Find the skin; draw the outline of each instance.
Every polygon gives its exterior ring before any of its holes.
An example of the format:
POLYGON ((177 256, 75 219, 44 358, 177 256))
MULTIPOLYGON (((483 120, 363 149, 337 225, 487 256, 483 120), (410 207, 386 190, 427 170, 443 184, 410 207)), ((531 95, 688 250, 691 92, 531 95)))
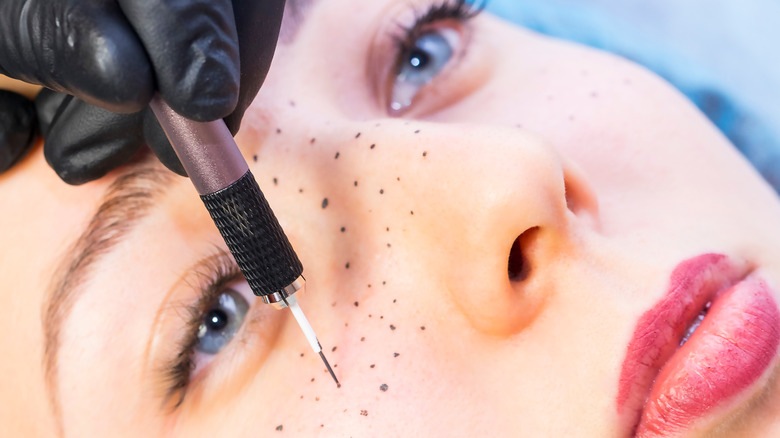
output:
MULTIPOLYGON (((122 244, 99 262, 62 330, 57 386, 64 436, 441 436, 624 437, 629 433, 614 408, 620 368, 638 318, 665 294, 671 272, 679 262, 702 253, 719 252, 754 265, 773 290, 780 290, 780 200, 719 132, 675 90, 647 71, 615 56, 540 36, 483 14, 466 25, 439 23, 463 32, 464 48, 401 118, 388 117, 387 74, 395 61, 385 34, 412 17, 404 2, 331 0, 316 5, 292 42, 280 46, 265 84, 245 118, 237 141, 304 265, 307 285, 299 300, 343 386, 337 390, 290 315, 256 302, 236 339, 196 374, 180 407, 163 406, 161 369, 187 331, 176 305, 197 299, 199 291, 179 281, 191 267, 223 244, 188 180, 175 176, 159 203, 122 244), (510 281, 506 260, 518 235, 527 273, 521 281, 510 281)), ((43 378, 41 312, 56 264, 92 216, 104 190, 125 168, 86 186, 68 187, 46 166, 39 146, 17 167, 0 177, 0 204, 9 214, 0 215, 1 321, 0 424, 14 436, 53 436, 57 429, 43 378)), ((770 370, 759 389, 736 410, 717 412, 689 436, 772 436, 780 433, 780 392, 770 370)))

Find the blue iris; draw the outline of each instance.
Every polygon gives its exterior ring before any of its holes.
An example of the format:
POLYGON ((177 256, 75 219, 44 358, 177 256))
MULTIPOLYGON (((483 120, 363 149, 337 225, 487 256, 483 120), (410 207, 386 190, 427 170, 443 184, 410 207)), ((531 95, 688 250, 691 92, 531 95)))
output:
POLYGON ((235 291, 228 289, 221 293, 216 301, 205 313, 197 334, 198 342, 195 346, 195 350, 208 354, 216 354, 229 342, 240 328, 248 311, 249 305, 244 297, 235 291))
POLYGON ((394 85, 392 95, 391 110, 399 111, 409 106, 418 90, 437 76, 453 56, 454 50, 449 40, 439 32, 429 32, 416 39, 401 63, 394 85))

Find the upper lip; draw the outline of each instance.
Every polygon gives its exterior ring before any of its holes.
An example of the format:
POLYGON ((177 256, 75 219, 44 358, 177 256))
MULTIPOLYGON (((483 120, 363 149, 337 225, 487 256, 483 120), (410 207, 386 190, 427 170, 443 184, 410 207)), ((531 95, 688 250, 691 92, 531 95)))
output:
POLYGON ((694 322, 705 306, 723 292, 746 277, 750 271, 745 263, 737 263, 723 254, 704 254, 679 263, 672 273, 666 294, 640 317, 630 342, 623 362, 620 376, 617 400, 618 412, 631 428, 637 425, 643 407, 650 392, 652 384, 662 367, 676 351, 685 332, 694 322))

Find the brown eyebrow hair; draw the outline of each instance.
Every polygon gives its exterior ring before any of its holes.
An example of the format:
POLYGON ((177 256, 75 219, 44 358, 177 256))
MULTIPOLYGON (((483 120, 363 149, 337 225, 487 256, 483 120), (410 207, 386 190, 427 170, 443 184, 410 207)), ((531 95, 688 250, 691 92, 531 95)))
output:
POLYGON ((84 291, 83 286, 91 272, 91 267, 101 258, 107 254, 147 215, 167 186, 174 178, 173 173, 162 167, 155 159, 150 157, 132 168, 112 183, 104 193, 100 204, 92 218, 81 234, 64 254, 59 263, 43 304, 42 319, 44 338, 43 362, 44 380, 59 437, 63 435, 60 403, 57 388, 58 383, 57 362, 61 341, 62 327, 75 303, 84 291))

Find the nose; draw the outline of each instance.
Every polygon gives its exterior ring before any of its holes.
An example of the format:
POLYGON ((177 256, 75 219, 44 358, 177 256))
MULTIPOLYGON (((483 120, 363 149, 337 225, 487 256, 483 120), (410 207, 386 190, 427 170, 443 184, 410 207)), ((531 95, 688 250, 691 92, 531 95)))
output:
MULTIPOLYGON (((572 225, 593 224, 598 215, 596 199, 585 179, 549 146, 518 129, 478 125, 461 125, 384 120, 339 126, 329 125, 302 140, 301 148, 292 157, 308 171, 294 178, 292 171, 287 179, 298 178, 287 190, 300 192, 299 198, 307 202, 286 203, 277 197, 276 187, 270 187, 267 193, 304 264, 311 295, 325 296, 320 288, 333 290, 334 300, 349 290, 375 295, 386 280, 410 294, 418 308, 455 309, 476 331, 504 337, 522 330, 536 319, 553 290, 553 279, 544 274, 546 266, 557 262, 571 240, 572 225)), ((283 157, 267 157, 260 162, 283 163, 283 157)), ((287 155, 290 148, 275 148, 287 155)))

